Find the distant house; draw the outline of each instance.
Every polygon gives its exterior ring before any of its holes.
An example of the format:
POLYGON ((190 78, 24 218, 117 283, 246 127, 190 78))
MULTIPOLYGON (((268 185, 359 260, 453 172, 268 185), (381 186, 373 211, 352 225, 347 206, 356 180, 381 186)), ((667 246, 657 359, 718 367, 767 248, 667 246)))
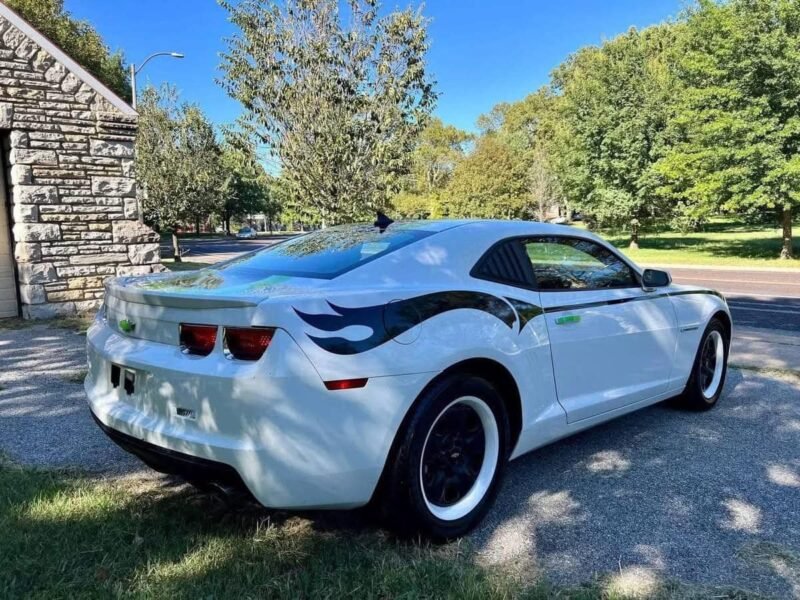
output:
POLYGON ((158 235, 137 221, 136 184, 133 173, 134 142, 138 116, 132 108, 4 4, 0 3, 0 180, 0 317, 38 318, 94 310, 102 301, 104 280, 109 276, 147 273, 160 269, 158 235))

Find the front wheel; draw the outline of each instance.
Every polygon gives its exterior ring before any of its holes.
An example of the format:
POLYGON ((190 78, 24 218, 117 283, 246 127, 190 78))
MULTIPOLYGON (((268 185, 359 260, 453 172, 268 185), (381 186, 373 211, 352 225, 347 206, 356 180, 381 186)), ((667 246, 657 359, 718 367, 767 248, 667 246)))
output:
POLYGON ((491 505, 496 494, 508 457, 509 431, 508 417, 501 396, 491 384, 482 378, 453 376, 436 383, 420 397, 409 420, 401 432, 398 445, 390 467, 385 509, 393 525, 404 532, 421 533, 437 540, 446 540, 463 535, 476 525, 491 505))
POLYGON ((725 327, 719 319, 714 318, 709 323, 703 335, 697 352, 688 383, 681 397, 682 404, 687 408, 695 410, 707 410, 715 406, 723 390, 726 374, 730 340, 725 327))

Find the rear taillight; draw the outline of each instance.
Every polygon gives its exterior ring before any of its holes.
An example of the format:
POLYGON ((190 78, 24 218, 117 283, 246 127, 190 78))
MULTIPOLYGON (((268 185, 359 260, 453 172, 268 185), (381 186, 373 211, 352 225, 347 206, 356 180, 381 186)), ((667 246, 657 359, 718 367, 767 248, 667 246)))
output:
POLYGON ((225 330, 225 351, 227 356, 235 359, 252 361, 259 360, 266 350, 270 343, 275 331, 273 328, 243 328, 227 327, 225 330))
POLYGON ((324 384, 328 390, 343 390, 361 388, 365 387, 368 381, 368 378, 356 378, 354 379, 335 380, 325 381, 324 384))
POLYGON ((182 323, 180 326, 180 341, 181 347, 184 353, 195 355, 206 356, 210 354, 214 348, 217 336, 217 325, 212 325, 190 324, 182 323))

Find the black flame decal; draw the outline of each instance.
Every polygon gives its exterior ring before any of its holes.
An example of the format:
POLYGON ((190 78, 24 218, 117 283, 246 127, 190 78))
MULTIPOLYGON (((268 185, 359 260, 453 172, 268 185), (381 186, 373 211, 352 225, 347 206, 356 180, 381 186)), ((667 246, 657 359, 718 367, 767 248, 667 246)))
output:
POLYGON ((511 329, 518 318, 515 311, 506 300, 487 293, 468 291, 437 292, 380 305, 351 308, 343 307, 327 302, 336 314, 310 314, 294 309, 302 320, 313 327, 323 331, 333 332, 355 325, 365 326, 371 329, 371 335, 365 339, 353 341, 340 337, 318 337, 309 335, 310 339, 320 347, 334 354, 349 355, 361 353, 375 348, 395 338, 417 325, 433 317, 448 311, 460 309, 474 309, 489 313, 499 319, 511 329))
POLYGON ((511 304, 519 317, 519 334, 525 328, 526 324, 536 317, 545 313, 542 307, 520 300, 509 297, 505 297, 511 304))

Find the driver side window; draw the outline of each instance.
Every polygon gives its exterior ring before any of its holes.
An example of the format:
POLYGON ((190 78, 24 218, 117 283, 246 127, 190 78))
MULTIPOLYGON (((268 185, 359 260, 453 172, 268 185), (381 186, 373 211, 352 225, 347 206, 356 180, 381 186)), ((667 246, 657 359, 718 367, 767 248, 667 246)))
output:
POLYGON ((638 287, 638 282, 631 268, 613 253, 601 245, 587 239, 551 236, 532 239, 524 242, 525 251, 531 262, 536 279, 538 289, 544 291, 563 290, 604 289, 638 287))

